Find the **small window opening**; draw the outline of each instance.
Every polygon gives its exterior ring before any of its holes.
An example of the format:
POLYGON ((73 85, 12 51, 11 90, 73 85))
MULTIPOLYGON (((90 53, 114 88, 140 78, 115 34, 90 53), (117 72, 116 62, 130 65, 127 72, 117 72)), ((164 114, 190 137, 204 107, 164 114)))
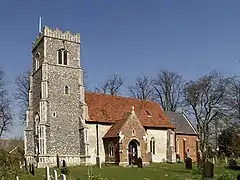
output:
POLYGON ((64 54, 64 65, 67 65, 67 57, 68 59, 67 55, 67 51, 65 49, 64 54))
POLYGON ((155 154, 155 139, 153 138, 151 138, 150 143, 150 152, 153 154, 155 154))
POLYGON ((149 111, 146 110, 146 113, 148 117, 152 117, 149 111))
POLYGON ((65 86, 65 94, 69 94, 69 87, 67 86, 65 86))
POLYGON ((60 48, 58 51, 58 64, 62 64, 62 50, 60 48))

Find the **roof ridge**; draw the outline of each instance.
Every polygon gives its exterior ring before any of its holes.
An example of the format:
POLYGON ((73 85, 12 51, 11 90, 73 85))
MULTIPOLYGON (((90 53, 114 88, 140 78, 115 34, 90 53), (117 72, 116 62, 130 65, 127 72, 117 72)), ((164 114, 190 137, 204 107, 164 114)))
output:
POLYGON ((137 101, 143 102, 147 102, 157 104, 159 105, 161 109, 162 109, 159 103, 155 102, 156 101, 144 100, 132 97, 127 96, 115 95, 101 93, 97 92, 85 91, 85 93, 93 94, 97 95, 101 95, 105 96, 114 97, 127 99, 131 99, 137 101))

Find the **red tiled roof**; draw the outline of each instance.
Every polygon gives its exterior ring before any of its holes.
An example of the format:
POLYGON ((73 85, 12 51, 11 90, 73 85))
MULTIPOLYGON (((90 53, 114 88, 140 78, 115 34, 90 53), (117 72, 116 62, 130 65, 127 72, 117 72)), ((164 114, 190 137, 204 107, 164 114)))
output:
POLYGON ((126 118, 119 120, 112 125, 111 127, 104 136, 103 138, 105 138, 118 137, 118 133, 120 132, 121 128, 126 121, 127 120, 127 116, 126 118))
POLYGON ((144 127, 148 127, 169 128, 173 128, 173 126, 158 103, 131 98, 118 96, 108 95, 98 93, 86 92, 85 95, 85 100, 88 106, 88 111, 89 117, 88 122, 110 123, 114 123, 118 121, 125 118, 127 113, 131 112, 132 106, 134 106, 136 114, 140 121, 144 127), (150 113, 151 117, 148 117, 150 113))

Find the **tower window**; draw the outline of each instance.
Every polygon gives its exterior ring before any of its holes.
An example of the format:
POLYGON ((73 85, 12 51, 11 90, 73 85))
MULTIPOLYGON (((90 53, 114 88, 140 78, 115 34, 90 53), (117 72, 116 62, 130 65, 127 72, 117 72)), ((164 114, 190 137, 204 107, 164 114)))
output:
POLYGON ((66 85, 64 90, 65 94, 69 94, 69 87, 67 86, 66 85))
POLYGON ((62 52, 64 52, 64 65, 67 65, 67 55, 68 57, 67 52, 66 50, 62 52))
POLYGON ((152 117, 149 111, 146 110, 146 113, 148 117, 152 117))
POLYGON ((58 52, 58 64, 62 64, 67 65, 68 63, 68 54, 67 50, 63 49, 59 49, 58 52))
POLYGON ((35 70, 38 70, 40 64, 39 60, 40 54, 38 52, 35 57, 35 70))

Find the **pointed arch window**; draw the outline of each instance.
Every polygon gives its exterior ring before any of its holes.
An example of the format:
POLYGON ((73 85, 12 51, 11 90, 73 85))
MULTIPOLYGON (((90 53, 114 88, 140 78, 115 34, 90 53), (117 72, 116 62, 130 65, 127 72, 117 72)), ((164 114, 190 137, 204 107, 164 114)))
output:
POLYGON ((69 94, 69 87, 67 86, 65 86, 64 91, 65 94, 69 94))
POLYGON ((112 157, 114 156, 114 146, 112 142, 110 142, 109 145, 109 156, 112 157))
POLYGON ((35 133, 34 133, 36 145, 35 146, 35 154, 39 154, 39 116, 37 113, 35 116, 35 130, 34 128, 35 133))
POLYGON ((150 152, 153 154, 155 154, 155 139, 152 137, 150 141, 150 152))
POLYGON ((63 49, 59 49, 58 52, 58 64, 60 64, 67 65, 68 63, 68 51, 66 49, 62 48, 63 49))

